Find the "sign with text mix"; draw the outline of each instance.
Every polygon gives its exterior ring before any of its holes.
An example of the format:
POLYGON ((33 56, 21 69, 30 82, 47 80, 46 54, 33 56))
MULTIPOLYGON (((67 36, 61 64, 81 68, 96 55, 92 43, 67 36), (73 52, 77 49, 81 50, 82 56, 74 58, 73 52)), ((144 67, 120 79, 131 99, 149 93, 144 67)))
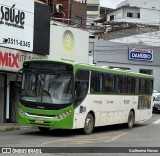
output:
POLYGON ((2 0, 0 2, 0 46, 8 47, 10 48, 17 49, 21 50, 28 51, 32 52, 33 48, 33 32, 34 26, 33 28, 34 22, 34 0, 8 0, 10 1, 2 0), (4 40, 6 40, 5 43, 4 42, 3 44, 4 40))
POLYGON ((43 55, 33 54, 35 53, 24 52, 16 50, 5 48, 0 47, 0 70, 16 72, 22 68, 23 66, 23 62, 26 61, 36 59, 47 59, 47 56, 43 55))

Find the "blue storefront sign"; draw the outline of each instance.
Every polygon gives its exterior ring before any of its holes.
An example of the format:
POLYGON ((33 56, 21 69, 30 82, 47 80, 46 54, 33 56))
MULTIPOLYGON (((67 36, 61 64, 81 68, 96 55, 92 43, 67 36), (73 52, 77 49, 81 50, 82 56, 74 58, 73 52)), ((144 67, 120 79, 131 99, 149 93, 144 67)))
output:
POLYGON ((129 60, 136 60, 149 61, 153 61, 153 50, 145 49, 132 48, 128 48, 128 56, 129 60))

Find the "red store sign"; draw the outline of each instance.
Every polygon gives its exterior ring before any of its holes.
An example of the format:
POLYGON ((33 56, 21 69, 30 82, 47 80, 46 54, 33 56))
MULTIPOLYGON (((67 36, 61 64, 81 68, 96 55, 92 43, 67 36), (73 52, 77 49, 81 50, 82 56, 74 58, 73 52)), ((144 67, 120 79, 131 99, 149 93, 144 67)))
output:
POLYGON ((13 71, 17 72, 18 70, 22 68, 23 62, 27 60, 38 59, 45 59, 48 57, 41 55, 39 55, 31 53, 24 52, 10 49, 6 48, 0 48, 0 70, 8 71, 12 71, 13 73, 13 71))

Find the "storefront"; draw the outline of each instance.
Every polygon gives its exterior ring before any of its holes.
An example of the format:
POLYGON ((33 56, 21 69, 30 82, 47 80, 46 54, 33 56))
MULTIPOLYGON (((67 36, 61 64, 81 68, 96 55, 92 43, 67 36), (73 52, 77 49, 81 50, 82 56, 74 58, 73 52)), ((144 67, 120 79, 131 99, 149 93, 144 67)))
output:
POLYGON ((47 58, 45 55, 41 55, 25 52, 20 51, 11 49, 5 48, 0 47, 0 123, 7 122, 16 122, 17 116, 17 108, 18 104, 17 102, 19 95, 19 89, 15 84, 15 79, 17 71, 21 69, 22 67, 23 62, 26 60, 38 59, 47 58))
POLYGON ((3 118, 4 118, 3 114, 4 110, 4 101, 5 103, 4 99, 6 99, 4 97, 5 93, 4 95, 5 88, 4 90, 5 86, 4 88, 5 85, 4 84, 5 80, 4 82, 5 78, 5 75, 1 74, 0 75, 0 83, 1 81, 0 86, 0 115, 1 113, 0 118, 0 123, 3 122, 3 118))
POLYGON ((50 10, 49 6, 39 3, 33 0, 22 1, 18 0, 11 0, 7 1, 5 0, 1 0, 0 7, 0 20, 1 18, 0 25, 0 123, 7 122, 16 122, 17 110, 17 100, 19 96, 19 89, 15 85, 15 80, 16 72, 22 68, 23 61, 28 60, 46 58, 49 53, 50 31, 50 10))

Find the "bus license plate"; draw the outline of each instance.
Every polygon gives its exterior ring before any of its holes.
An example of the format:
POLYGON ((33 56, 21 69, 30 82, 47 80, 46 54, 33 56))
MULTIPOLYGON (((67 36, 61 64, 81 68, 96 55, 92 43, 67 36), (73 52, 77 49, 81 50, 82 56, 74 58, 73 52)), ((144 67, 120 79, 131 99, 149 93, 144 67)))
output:
POLYGON ((45 122, 41 120, 36 120, 35 123, 42 124, 45 122))

